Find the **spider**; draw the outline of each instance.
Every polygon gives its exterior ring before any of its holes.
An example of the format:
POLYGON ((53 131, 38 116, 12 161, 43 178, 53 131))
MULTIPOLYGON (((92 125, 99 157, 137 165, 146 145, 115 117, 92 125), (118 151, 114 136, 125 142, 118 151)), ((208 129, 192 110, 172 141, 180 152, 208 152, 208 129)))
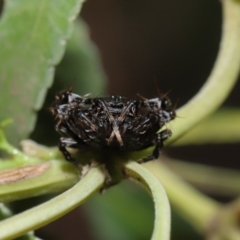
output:
POLYGON ((163 146, 164 141, 170 137, 172 133, 169 129, 165 129, 159 132, 159 130, 169 122, 174 119, 176 115, 169 99, 165 97, 160 97, 149 99, 142 98, 136 99, 131 99, 121 96, 96 97, 96 98, 89 97, 89 94, 82 96, 76 94, 69 90, 63 91, 56 95, 54 104, 51 109, 52 113, 57 117, 58 121, 56 125, 56 130, 61 136, 59 144, 59 149, 63 154, 66 160, 76 164, 80 164, 75 160, 66 148, 71 148, 85 150, 121 152, 139 151, 154 145, 155 147, 151 155, 143 158, 143 162, 149 161, 158 158, 160 152, 163 146))

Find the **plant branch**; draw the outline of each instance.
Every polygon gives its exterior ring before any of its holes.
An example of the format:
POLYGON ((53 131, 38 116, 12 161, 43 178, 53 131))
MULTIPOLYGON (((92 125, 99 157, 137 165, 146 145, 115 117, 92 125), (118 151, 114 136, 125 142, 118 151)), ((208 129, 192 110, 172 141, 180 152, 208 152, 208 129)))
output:
POLYGON ((222 41, 221 41, 219 53, 210 76, 199 92, 185 105, 177 111, 177 116, 179 116, 176 121, 172 123, 173 136, 166 142, 171 142, 178 138, 194 126, 220 106, 226 98, 236 82, 240 66, 240 6, 239 1, 227 0, 222 0, 223 14, 222 41))
POLYGON ((79 181, 79 172, 74 165, 62 160, 56 159, 45 163, 35 164, 30 164, 26 166, 18 167, 2 171, 0 171, 0 201, 8 202, 25 198, 35 196, 57 192, 61 192, 73 186, 77 182, 79 181))
POLYGON ((159 161, 152 161, 144 164, 144 166, 158 178, 162 183, 167 193, 171 203, 186 220, 198 231, 202 233, 208 228, 208 224, 215 215, 218 210, 221 206, 220 204, 198 191, 185 182, 179 177, 172 172, 166 165, 159 161))
POLYGON ((148 171, 139 164, 135 162, 130 162, 126 164, 126 175, 135 180, 145 187, 150 193, 152 196, 154 202, 155 210, 154 230, 152 236, 151 240, 169 240, 170 238, 170 225, 171 221, 170 216, 170 208, 168 198, 165 191, 163 187, 157 178, 156 178, 148 171))
POLYGON ((75 186, 58 196, 42 204, 24 212, 16 215, 0 222, 0 239, 13 239, 22 235, 30 230, 34 230, 43 226, 62 216, 68 212, 75 208, 82 203, 103 185, 105 178, 102 172, 97 168, 92 168, 82 180, 78 182, 75 186))
POLYGON ((239 143, 240 141, 240 126, 239 122, 240 116, 240 108, 222 108, 217 111, 188 132, 182 137, 178 141, 174 142, 173 146, 194 145, 208 144, 239 143))
POLYGON ((190 163, 182 161, 172 159, 168 159, 165 162, 168 167, 176 173, 180 175, 183 179, 204 191, 209 193, 216 194, 223 196, 235 196, 240 194, 240 185, 239 187, 240 179, 240 171, 238 170, 221 168, 219 167, 214 167, 206 165, 194 163, 190 163))

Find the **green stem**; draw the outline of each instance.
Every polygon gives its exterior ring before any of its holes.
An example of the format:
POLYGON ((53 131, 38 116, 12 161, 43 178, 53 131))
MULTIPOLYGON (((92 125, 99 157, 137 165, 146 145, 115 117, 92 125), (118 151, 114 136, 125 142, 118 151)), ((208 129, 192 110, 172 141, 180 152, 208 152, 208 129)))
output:
POLYGON ((221 239, 228 240, 239 240, 240 238, 239 220, 240 200, 238 197, 237 199, 227 204, 226 204, 218 211, 213 219, 212 224, 209 225, 209 228, 207 232, 207 240, 223 240, 221 239))
POLYGON ((216 194, 224 196, 235 196, 240 194, 240 170, 227 169, 218 167, 214 167, 201 164, 191 163, 186 162, 172 159, 168 159, 166 162, 167 166, 182 177, 185 180, 189 182, 195 186, 207 192, 216 194))
POLYGON ((236 143, 240 142, 240 126, 239 122, 240 116, 240 108, 221 108, 217 111, 198 125, 188 132, 171 146, 195 145, 208 144, 224 144, 236 143))
POLYGON ((194 226, 196 230, 202 233, 208 228, 208 224, 215 215, 221 205, 215 201, 201 193, 186 183, 179 177, 176 175, 162 163, 159 161, 152 161, 145 164, 144 165, 147 169, 155 175, 162 183, 165 189, 172 204, 187 221, 194 226))
POLYGON ((58 196, 42 204, 24 212, 7 219, 0 222, 0 239, 8 240, 9 239, 13 239, 20 236, 29 231, 39 228, 60 217, 73 209, 82 203, 103 185, 105 177, 101 171, 97 168, 92 168, 82 180, 78 182, 75 186, 58 196))
POLYGON ((223 21, 222 38, 219 53, 211 74, 199 92, 185 105, 177 111, 177 115, 179 118, 172 123, 171 128, 174 136, 170 138, 168 142, 170 142, 178 138, 194 126, 220 106, 226 98, 236 82, 240 66, 240 6, 239 2, 231 0, 223 0, 221 1, 223 8, 223 21))
POLYGON ((126 172, 129 177, 137 181, 143 185, 145 187, 146 187, 151 194, 154 202, 155 208, 155 212, 154 229, 151 240, 169 240, 170 238, 170 221, 171 223, 170 214, 170 208, 168 198, 165 191, 163 187, 157 178, 156 178, 148 171, 139 164, 135 162, 130 162, 126 164, 126 172))
POLYGON ((12 214, 11 210, 2 203, 0 203, 0 220, 2 220, 11 216, 12 216, 12 214))

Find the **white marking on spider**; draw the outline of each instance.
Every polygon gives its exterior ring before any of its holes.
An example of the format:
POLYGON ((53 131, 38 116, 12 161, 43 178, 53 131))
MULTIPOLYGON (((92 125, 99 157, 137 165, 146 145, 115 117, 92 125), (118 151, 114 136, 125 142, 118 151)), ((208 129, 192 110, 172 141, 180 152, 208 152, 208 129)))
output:
POLYGON ((114 138, 115 136, 118 142, 119 142, 120 146, 123 146, 123 141, 121 135, 119 131, 119 129, 117 125, 114 125, 113 128, 113 130, 108 140, 108 145, 110 145, 110 144, 114 138))

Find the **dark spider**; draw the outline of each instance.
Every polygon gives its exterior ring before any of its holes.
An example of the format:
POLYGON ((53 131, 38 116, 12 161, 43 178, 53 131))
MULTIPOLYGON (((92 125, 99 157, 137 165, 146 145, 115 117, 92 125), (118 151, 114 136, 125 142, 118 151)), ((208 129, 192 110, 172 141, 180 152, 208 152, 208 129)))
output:
POLYGON ((174 111, 168 98, 138 99, 130 99, 120 96, 114 96, 95 98, 88 97, 89 95, 82 96, 75 94, 70 90, 61 92, 55 97, 55 101, 51 109, 53 113, 58 119, 56 126, 56 131, 62 136, 60 139, 59 148, 67 160, 76 164, 79 163, 71 156, 66 147, 84 150, 102 150, 124 152, 138 151, 155 145, 152 155, 142 158, 144 162, 158 158, 159 153, 163 146, 163 142, 171 136, 171 132, 168 128, 158 133, 158 131, 176 116, 174 111))

